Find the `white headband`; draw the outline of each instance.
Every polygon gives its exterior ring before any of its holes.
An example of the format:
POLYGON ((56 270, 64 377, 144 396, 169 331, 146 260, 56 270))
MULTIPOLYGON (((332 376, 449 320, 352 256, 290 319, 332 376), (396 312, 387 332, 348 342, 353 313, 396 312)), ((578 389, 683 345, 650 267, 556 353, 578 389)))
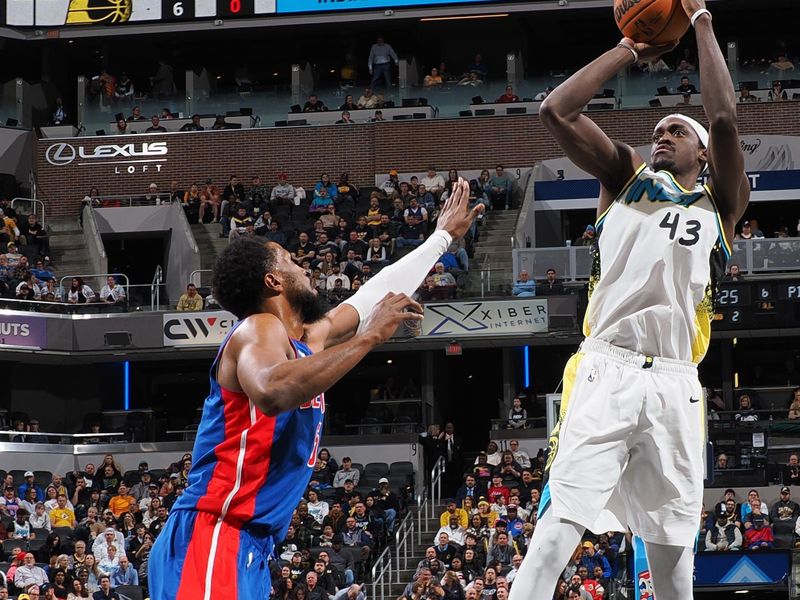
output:
POLYGON ((692 118, 682 114, 676 113, 664 117, 656 126, 654 130, 656 130, 663 125, 668 119, 675 118, 682 120, 692 128, 699 138, 701 143, 704 148, 708 148, 709 135, 707 130, 697 121, 692 118))

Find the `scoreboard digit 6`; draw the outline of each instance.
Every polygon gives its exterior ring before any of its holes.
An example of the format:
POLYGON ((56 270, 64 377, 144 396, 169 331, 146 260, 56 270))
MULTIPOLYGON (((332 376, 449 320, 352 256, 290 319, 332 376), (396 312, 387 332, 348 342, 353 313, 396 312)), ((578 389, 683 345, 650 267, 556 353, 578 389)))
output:
POLYGON ((195 18, 195 0, 162 0, 162 20, 167 21, 189 21, 195 18))

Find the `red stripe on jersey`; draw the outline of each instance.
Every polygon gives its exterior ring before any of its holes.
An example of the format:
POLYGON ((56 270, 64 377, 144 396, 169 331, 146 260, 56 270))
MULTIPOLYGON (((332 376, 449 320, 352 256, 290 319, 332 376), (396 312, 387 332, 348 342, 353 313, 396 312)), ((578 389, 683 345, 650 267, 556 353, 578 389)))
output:
POLYGON ((269 473, 277 417, 269 417, 256 409, 256 423, 248 433, 241 479, 240 489, 230 504, 226 519, 230 522, 247 522, 254 516, 256 499, 259 491, 263 488, 269 473))
MULTIPOLYGON (((224 441, 217 445, 214 451, 217 462, 211 476, 204 495, 197 503, 196 509, 217 515, 221 514, 224 502, 231 491, 236 480, 237 462, 240 450, 241 436, 242 432, 251 426, 249 398, 242 392, 236 392, 220 388, 223 405, 223 409, 225 432, 224 441)), ((250 440, 248 435, 248 446, 250 440)))
MULTIPOLYGON (((188 545, 182 570, 180 583, 175 600, 202 600, 206 595, 205 585, 213 533, 219 519, 215 515, 199 512, 196 516, 191 539, 188 545)), ((237 598, 238 574, 238 555, 240 543, 240 531, 222 522, 217 542, 209 597, 237 598)))

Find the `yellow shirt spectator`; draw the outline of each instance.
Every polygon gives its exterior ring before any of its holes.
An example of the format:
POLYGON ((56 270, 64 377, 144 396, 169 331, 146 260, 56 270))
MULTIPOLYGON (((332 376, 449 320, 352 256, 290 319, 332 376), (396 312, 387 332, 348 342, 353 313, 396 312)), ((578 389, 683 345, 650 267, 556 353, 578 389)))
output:
POLYGON ((201 295, 197 293, 196 285, 190 284, 187 287, 187 292, 181 295, 176 307, 177 311, 185 311, 189 312, 200 311, 203 309, 203 299, 201 295))
POLYGON ((60 507, 58 506, 51 510, 49 514, 52 527, 55 528, 63 527, 74 528, 76 521, 74 512, 70 509, 66 507, 60 507))
POLYGON ((450 523, 450 517, 454 514, 459 517, 459 526, 466 529, 468 526, 468 514, 463 508, 457 508, 454 500, 447 502, 447 510, 440 515, 440 527, 447 527, 450 523))

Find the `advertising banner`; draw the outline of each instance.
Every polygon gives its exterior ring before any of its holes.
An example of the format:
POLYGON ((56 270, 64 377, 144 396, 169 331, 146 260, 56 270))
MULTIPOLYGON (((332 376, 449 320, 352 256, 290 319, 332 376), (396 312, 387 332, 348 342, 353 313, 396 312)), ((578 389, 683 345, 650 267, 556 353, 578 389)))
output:
POLYGON ((12 346, 38 348, 45 348, 47 344, 46 325, 46 319, 40 317, 24 316, 20 314, 10 313, 5 314, 0 314, 0 347, 5 346, 12 346))
POLYGON ((695 579, 694 583, 695 587, 730 585, 735 589, 741 589, 747 587, 785 585, 790 575, 791 563, 790 550, 760 550, 756 552, 702 552, 695 555, 695 579))
POLYGON ((180 312, 163 314, 163 346, 219 346, 223 341, 237 320, 235 316, 225 311, 215 312, 180 312))
POLYGON ((548 305, 546 299, 527 298, 516 300, 432 303, 425 303, 425 315, 422 324, 422 337, 471 337, 489 335, 524 335, 534 333, 546 333, 548 329, 548 305))

